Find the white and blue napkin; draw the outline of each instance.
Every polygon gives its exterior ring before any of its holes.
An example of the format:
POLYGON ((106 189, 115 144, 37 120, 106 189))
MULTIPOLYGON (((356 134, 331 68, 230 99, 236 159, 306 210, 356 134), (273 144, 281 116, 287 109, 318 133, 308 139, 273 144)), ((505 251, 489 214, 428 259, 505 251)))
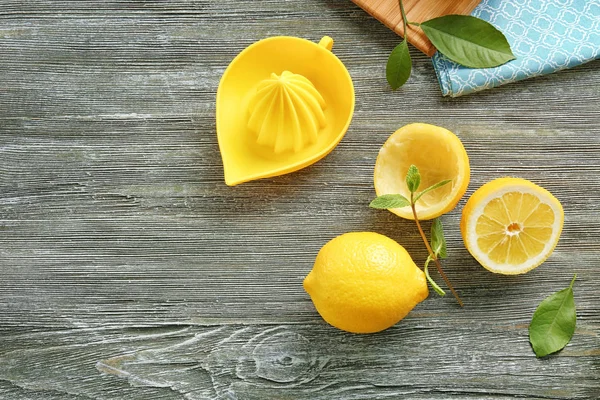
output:
POLYGON ((443 95, 455 97, 499 86, 504 84, 550 73, 569 68, 600 58, 600 0, 483 0, 471 14, 489 22, 504 33, 517 59, 498 67, 482 69, 473 69, 461 66, 451 61, 438 52, 432 59, 443 95))

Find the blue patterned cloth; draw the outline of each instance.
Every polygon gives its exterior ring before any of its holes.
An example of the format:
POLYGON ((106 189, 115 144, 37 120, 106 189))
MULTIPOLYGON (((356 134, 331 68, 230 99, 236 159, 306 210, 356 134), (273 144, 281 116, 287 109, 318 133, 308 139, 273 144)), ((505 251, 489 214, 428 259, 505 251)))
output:
POLYGON ((432 59, 443 95, 455 97, 540 75, 544 75, 575 66, 600 58, 600 0, 483 0, 471 14, 489 22, 505 34, 517 59, 495 68, 473 69, 461 66, 449 60, 438 52, 432 59))

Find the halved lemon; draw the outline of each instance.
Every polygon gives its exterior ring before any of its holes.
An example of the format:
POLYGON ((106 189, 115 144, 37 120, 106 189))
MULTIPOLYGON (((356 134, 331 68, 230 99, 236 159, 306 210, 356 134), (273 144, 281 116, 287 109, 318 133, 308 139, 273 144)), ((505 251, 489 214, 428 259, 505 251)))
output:
POLYGON ((476 191, 467 202, 463 210, 461 222, 461 232, 466 248, 480 264, 491 272, 510 275, 524 273, 538 266, 548 258, 556 246, 561 233, 564 221, 564 212, 561 204, 549 191, 527 180, 518 178, 499 178, 484 185, 476 191))
MULTIPOLYGON (((458 137, 445 128, 423 123, 413 123, 399 129, 389 137, 380 150, 376 161, 374 173, 374 185, 377 196, 388 194, 401 194, 410 199, 410 192, 405 181, 405 177, 410 165, 415 165, 419 170, 421 177, 419 192, 443 180, 451 180, 452 182, 429 192, 419 199, 416 205, 417 215, 420 220, 432 219, 452 210, 466 191, 470 178, 470 171, 469 160, 465 149, 458 137)), ((402 218, 414 219, 410 207, 391 209, 389 210, 402 218)))

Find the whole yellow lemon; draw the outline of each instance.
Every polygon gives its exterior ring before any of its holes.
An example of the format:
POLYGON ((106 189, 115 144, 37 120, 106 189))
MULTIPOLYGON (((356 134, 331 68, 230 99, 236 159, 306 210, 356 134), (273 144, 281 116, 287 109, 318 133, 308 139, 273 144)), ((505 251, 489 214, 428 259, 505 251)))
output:
POLYGON ((395 241, 383 235, 371 232, 351 232, 336 237, 323 246, 317 255, 313 269, 304 280, 304 288, 310 296, 317 310, 326 322, 340 329, 355 333, 373 333, 389 328, 406 316, 416 305, 428 297, 428 290, 425 274, 415 264, 406 250, 395 241))

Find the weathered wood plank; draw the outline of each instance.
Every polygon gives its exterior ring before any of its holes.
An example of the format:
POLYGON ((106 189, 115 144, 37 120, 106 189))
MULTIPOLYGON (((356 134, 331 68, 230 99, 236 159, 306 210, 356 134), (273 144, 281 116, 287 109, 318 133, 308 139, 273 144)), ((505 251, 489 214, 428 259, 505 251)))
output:
POLYGON ((600 231, 600 61, 567 71, 456 99, 441 98, 430 61, 413 48, 414 73, 404 89, 391 93, 385 82, 383 66, 398 37, 348 1, 114 1, 106 2, 1 0, 0 5, 0 371, 0 399, 261 399, 285 396, 296 399, 344 398, 479 399, 518 398, 599 399, 600 287, 596 278, 600 231), (341 333, 323 323, 300 285, 321 245, 334 236, 352 230, 374 230, 400 241, 421 265, 426 257, 413 223, 366 207, 373 196, 372 172, 377 152, 389 134, 402 125, 418 120, 448 127, 462 139, 471 159, 472 179, 468 194, 490 179, 506 175, 522 176, 545 186, 563 202, 566 214, 565 229, 556 251, 544 265, 521 277, 500 277, 482 270, 464 249, 458 228, 461 205, 443 218, 451 252, 445 268, 468 306, 460 310, 451 299, 431 296, 395 328, 377 335, 358 336, 341 333), (230 188, 224 185, 214 123, 216 86, 227 64, 249 43, 279 33, 317 40, 326 33, 335 39, 334 52, 345 62, 353 78, 358 99, 352 126, 338 148, 322 161, 298 173, 230 188), (527 325, 540 299, 567 285, 575 271, 579 274, 575 290, 579 326, 571 344, 557 357, 537 361, 527 343, 527 325))
MULTIPOLYGON (((3 355, 0 374, 14 384, 33 390, 43 388, 94 397, 99 389, 112 390, 107 375, 94 374, 92 368, 127 379, 132 385, 150 393, 153 388, 168 388, 191 399, 224 398, 231 394, 244 398, 271 398, 283 393, 292 398, 334 398, 362 399, 408 395, 418 398, 446 397, 469 398, 507 398, 515 396, 530 396, 534 398, 592 398, 598 383, 581 366, 593 369, 596 353, 586 350, 596 339, 591 331, 578 330, 574 342, 558 357, 546 363, 531 357, 525 325, 495 325, 478 324, 463 326, 442 321, 425 321, 411 316, 404 323, 378 335, 364 336, 347 334, 324 325, 233 326, 165 326, 161 328, 113 329, 76 329, 64 331, 21 334, 7 339, 15 349, 3 355), (75 367, 88 378, 83 382, 68 374, 75 367), (512 358, 506 359, 507 347, 511 348, 512 358), (436 368, 428 370, 422 366, 435 364, 436 368), (30 344, 25 349, 21 343, 24 339, 30 344), (109 358, 96 360, 112 353, 109 358)), ((157 398, 170 398, 168 391, 154 390, 157 398)))

